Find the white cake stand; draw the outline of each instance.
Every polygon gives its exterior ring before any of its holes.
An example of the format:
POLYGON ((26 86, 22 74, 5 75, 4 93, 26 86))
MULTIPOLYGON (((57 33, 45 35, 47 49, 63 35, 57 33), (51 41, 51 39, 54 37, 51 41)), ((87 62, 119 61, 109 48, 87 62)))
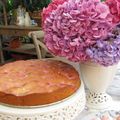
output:
POLYGON ((68 98, 53 104, 46 105, 42 106, 24 107, 12 106, 0 104, 0 120, 72 120, 84 109, 85 105, 85 94, 83 82, 81 82, 81 85, 77 92, 68 98))

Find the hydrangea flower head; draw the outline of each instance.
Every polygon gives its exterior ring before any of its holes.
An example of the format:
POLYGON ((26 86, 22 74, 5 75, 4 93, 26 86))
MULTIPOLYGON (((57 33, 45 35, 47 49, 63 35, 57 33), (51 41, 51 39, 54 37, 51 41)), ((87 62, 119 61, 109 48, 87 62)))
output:
POLYGON ((106 38, 101 40, 102 39, 97 40, 97 42, 93 45, 86 49, 86 54, 90 57, 91 61, 92 61, 98 64, 105 66, 110 66, 116 64, 120 61, 120 26, 118 26, 114 28, 111 34, 110 32, 106 38))
POLYGON ((70 0, 60 5, 50 13, 49 12, 49 16, 46 17, 44 24, 45 40, 45 42, 47 47, 52 53, 56 55, 61 56, 68 58, 68 59, 76 62, 78 61, 82 61, 89 60, 90 58, 86 53, 86 49, 88 48, 97 42, 98 41, 95 40, 107 38, 106 37, 109 31, 111 31, 112 27, 112 18, 109 9, 109 7, 104 3, 99 0, 70 0))
POLYGON ((106 4, 109 6, 111 14, 113 15, 113 22, 116 23, 120 22, 120 0, 106 0, 106 4))

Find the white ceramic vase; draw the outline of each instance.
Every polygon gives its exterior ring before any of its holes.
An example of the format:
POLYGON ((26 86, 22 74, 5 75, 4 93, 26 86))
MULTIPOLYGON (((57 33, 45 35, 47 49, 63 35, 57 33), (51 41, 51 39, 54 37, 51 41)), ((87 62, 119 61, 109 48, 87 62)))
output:
POLYGON ((20 26, 24 26, 25 23, 24 16, 19 16, 17 17, 17 21, 16 25, 20 26))
POLYGON ((80 69, 82 78, 89 90, 87 96, 87 106, 90 108, 94 109, 98 109, 102 110, 105 109, 109 109, 109 106, 110 108, 113 102, 112 101, 112 97, 106 93, 106 91, 111 82, 112 81, 117 69, 117 65, 114 65, 109 67, 105 67, 92 63, 83 63, 81 64, 80 65, 80 69))
POLYGON ((29 27, 30 25, 31 27, 31 20, 30 16, 28 12, 26 12, 25 15, 25 26, 29 27))

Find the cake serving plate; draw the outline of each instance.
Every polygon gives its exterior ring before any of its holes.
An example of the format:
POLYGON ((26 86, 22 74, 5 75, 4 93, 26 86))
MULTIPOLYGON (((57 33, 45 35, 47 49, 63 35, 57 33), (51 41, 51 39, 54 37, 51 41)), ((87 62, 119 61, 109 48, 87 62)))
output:
POLYGON ((85 105, 85 94, 83 82, 81 80, 81 85, 79 89, 71 96, 63 100, 52 104, 37 106, 32 106, 28 107, 26 105, 25 107, 17 106, 8 105, 0 103, 0 120, 74 120, 77 115, 84 109, 85 105))

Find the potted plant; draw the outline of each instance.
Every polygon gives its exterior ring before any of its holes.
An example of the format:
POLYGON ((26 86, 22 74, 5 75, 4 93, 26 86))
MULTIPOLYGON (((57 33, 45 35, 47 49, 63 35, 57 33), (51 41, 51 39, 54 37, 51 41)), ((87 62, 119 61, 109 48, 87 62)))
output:
POLYGON ((118 24, 120 20, 119 7, 120 9, 120 2, 117 0, 116 1, 112 0, 101 1, 99 0, 62 0, 56 1, 58 0, 53 0, 51 4, 47 8, 43 10, 42 16, 43 20, 43 29, 45 33, 45 37, 44 40, 47 47, 50 52, 57 56, 64 57, 74 62, 80 62, 81 75, 86 84, 90 91, 87 96, 88 106, 97 109, 106 109, 111 105, 112 99, 106 92, 106 90, 115 73, 117 68, 117 64, 120 60, 120 29, 118 24))

